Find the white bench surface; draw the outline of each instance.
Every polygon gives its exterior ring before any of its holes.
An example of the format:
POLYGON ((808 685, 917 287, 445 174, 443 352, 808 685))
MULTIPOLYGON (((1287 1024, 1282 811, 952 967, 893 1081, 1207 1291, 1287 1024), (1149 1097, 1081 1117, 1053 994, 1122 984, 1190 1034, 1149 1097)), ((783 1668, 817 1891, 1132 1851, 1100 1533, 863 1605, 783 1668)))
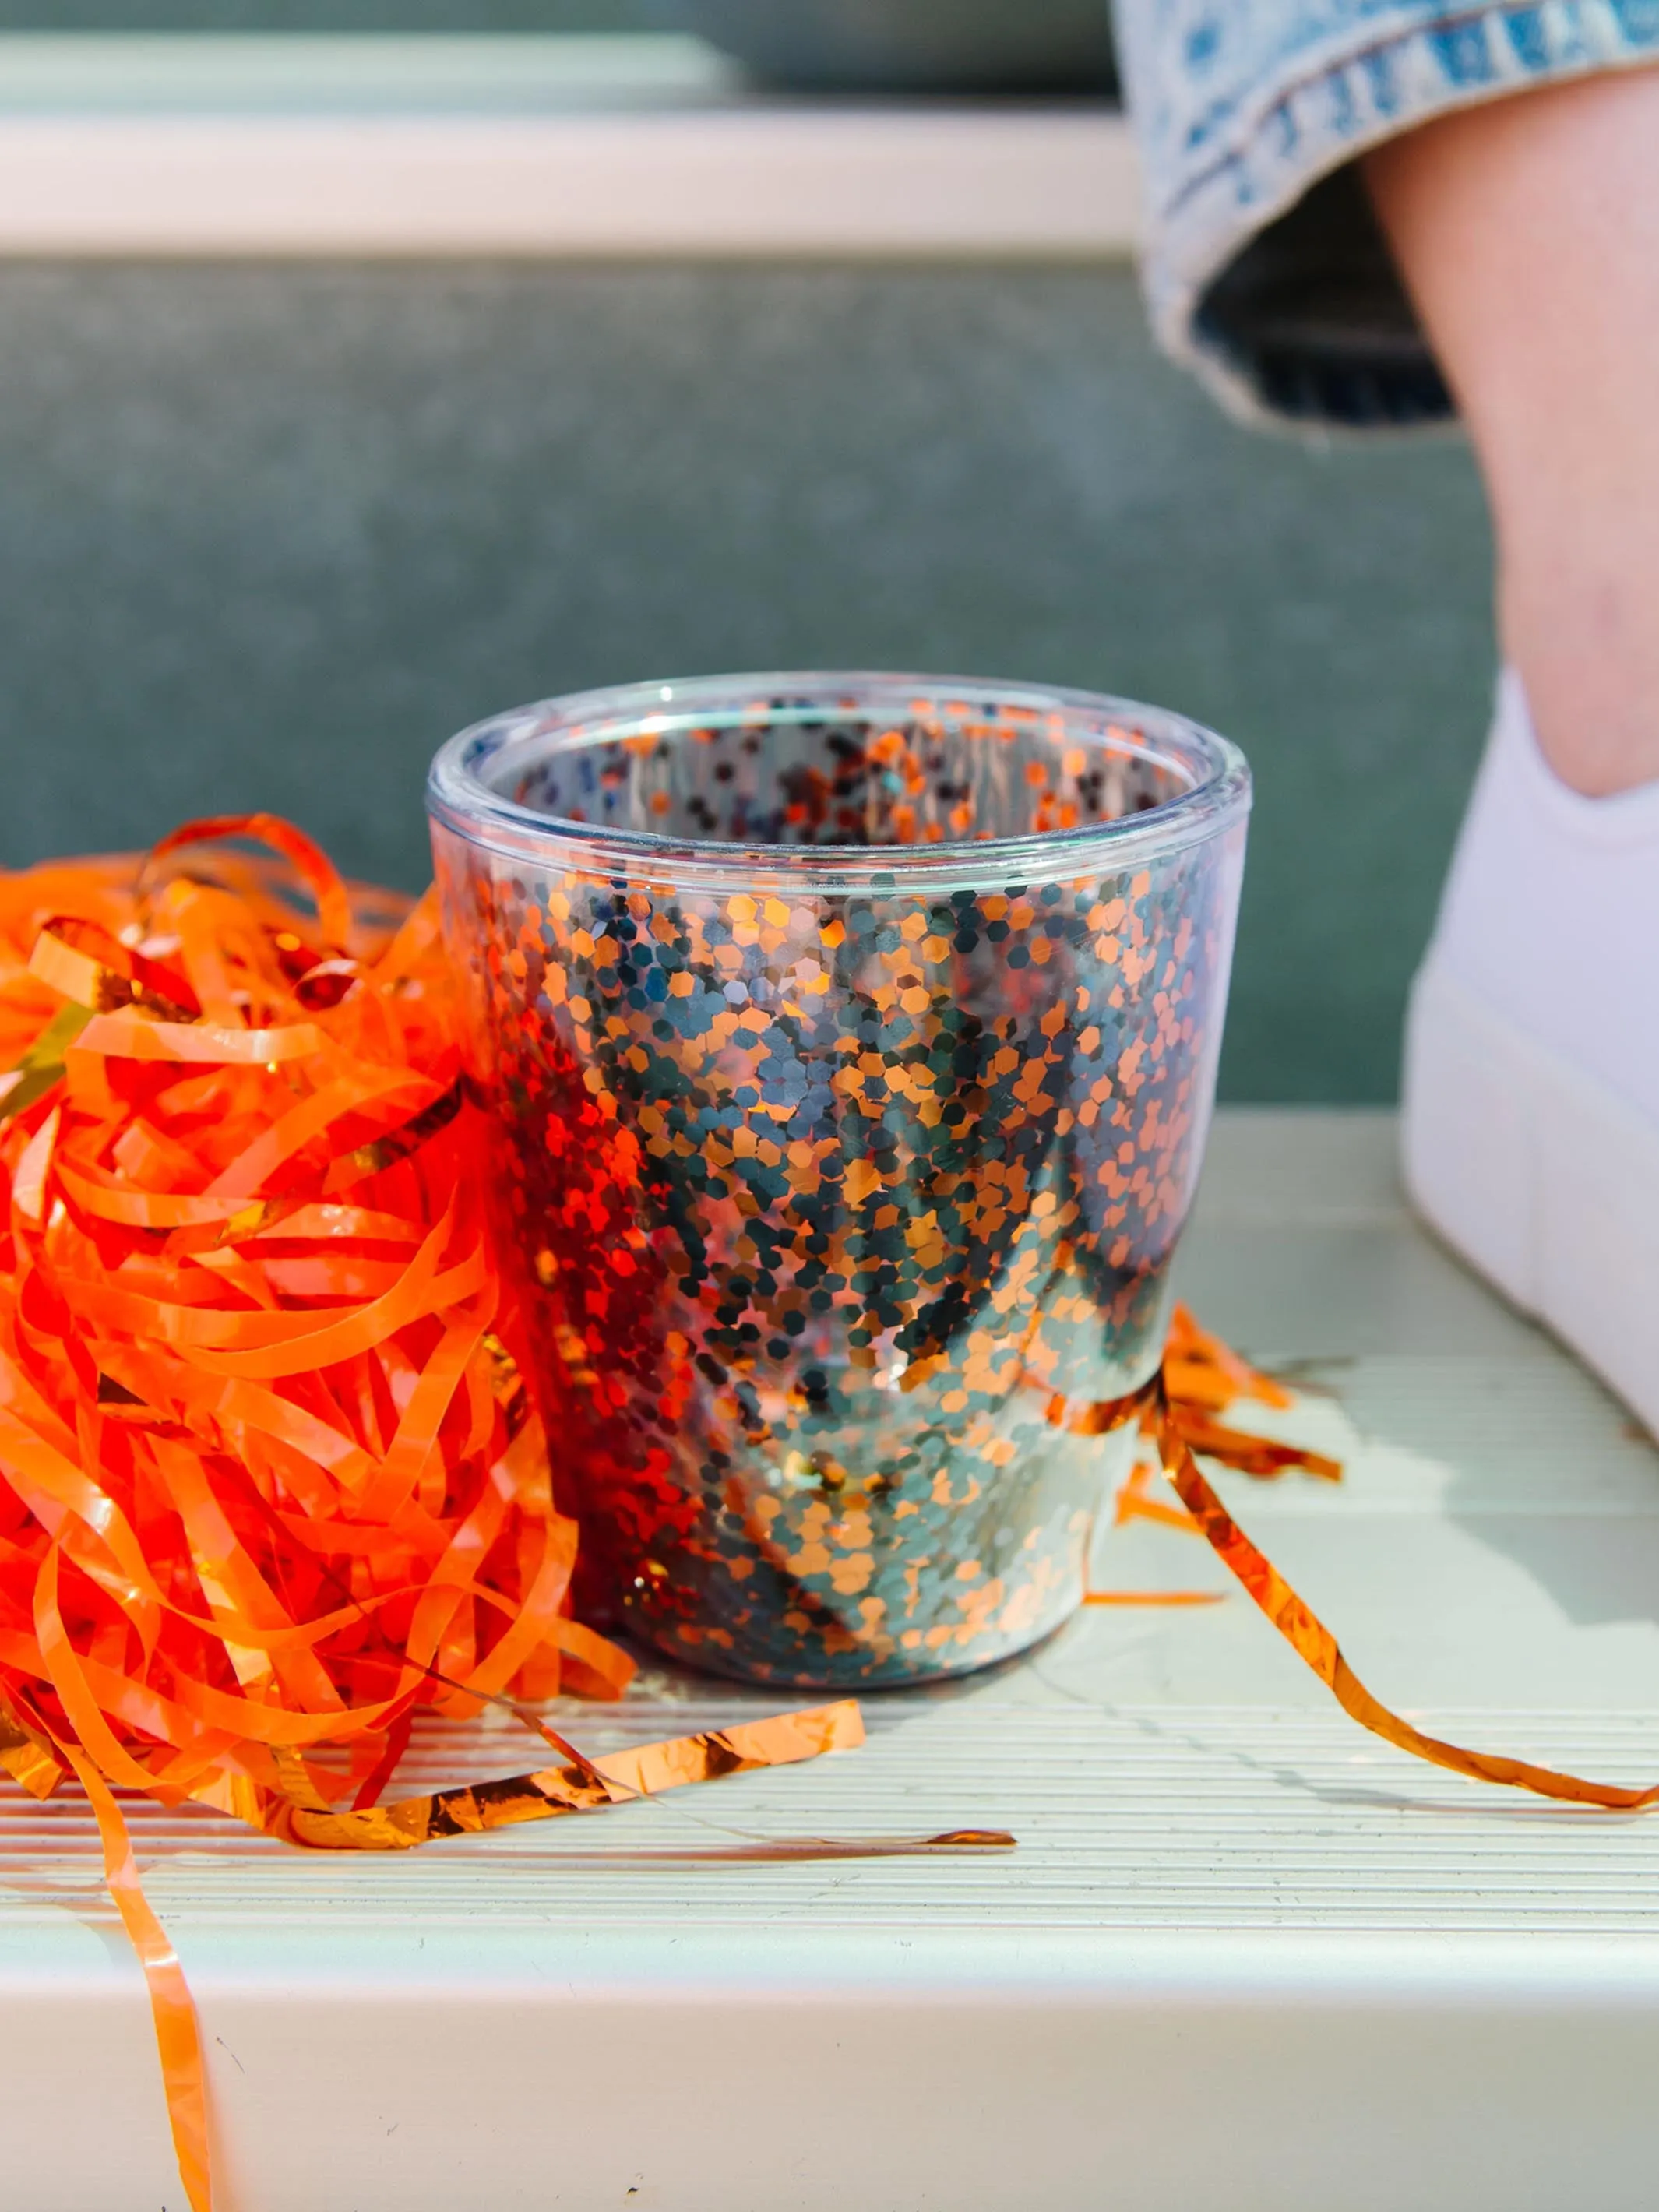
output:
MULTIPOLYGON (((868 1697, 864 1750, 618 1809, 383 1857, 302 1855, 197 1811, 131 1810, 147 1892, 179 1948, 204 2023, 228 2212, 1589 2212, 1652 2206, 1659 2118, 1659 1818, 1587 1814, 1468 1784, 1395 1753, 1350 1723, 1241 1594, 1208 1608, 1091 1608, 1027 1662, 929 1692, 868 1697), (1012 1829, 1011 1853, 757 1864, 711 1855, 755 1838, 922 1834, 957 1826, 1012 1829)), ((1311 1385, 1295 1431, 1347 1461, 1345 1484, 1220 1479, 1240 1517, 1331 1626, 1371 1689, 1444 1735, 1633 1784, 1659 1778, 1659 1455, 1594 1382, 1443 1254, 1403 1211, 1386 1115, 1248 1111, 1223 1115, 1182 1262, 1182 1289, 1207 1324, 1311 1385)), ((21 2212, 181 2212, 141 1979, 102 1891, 94 1830, 77 1797, 40 1806, 0 1796, 0 2055, 12 2119, 0 2200, 21 2212)), ((593 1753, 793 1703, 649 1672, 621 1711, 566 1703, 556 1723, 593 1753)), ((1226 1576, 1194 1538, 1138 1522, 1103 1537, 1095 1576, 1101 1588, 1224 1588, 1226 1576)), ((512 1724, 426 1735, 400 1778, 415 1787, 535 1765, 533 1743, 512 1724)))

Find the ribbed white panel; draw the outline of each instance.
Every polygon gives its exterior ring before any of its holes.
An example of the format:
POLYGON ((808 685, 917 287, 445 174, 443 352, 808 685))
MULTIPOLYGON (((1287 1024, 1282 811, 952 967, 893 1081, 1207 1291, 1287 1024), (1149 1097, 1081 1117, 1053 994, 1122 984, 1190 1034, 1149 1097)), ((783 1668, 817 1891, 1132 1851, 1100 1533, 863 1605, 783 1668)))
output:
MULTIPOLYGON (((1659 1819, 1588 1814, 1476 1787, 1404 1758, 1354 1729, 1244 1599, 1206 1608, 1093 1607, 1025 1664, 931 1692, 867 1699, 865 1749, 640 1804, 384 1858, 298 1854, 202 1813, 131 1810, 147 1890, 179 1945, 204 2021, 230 2212, 1092 2212, 1109 2203, 1135 2212, 1649 2212, 1659 2137, 1659 1819), (1012 1830, 1012 1852, 943 1857, 732 1858, 755 1842, 915 1836, 967 1826, 1012 1830)), ((1222 1121, 1184 1271, 1200 1311, 1249 1347, 1292 1361, 1310 1390, 1295 1420, 1349 1466, 1342 1486, 1224 1480, 1233 1507, 1334 1627, 1371 1687, 1442 1735, 1630 1784, 1659 1779, 1659 1454, 1545 1338, 1499 1310, 1412 1227, 1393 1196, 1384 1121, 1259 1115, 1222 1121)), ((93 1826, 76 1799, 41 1806, 0 1796, 0 2070, 11 2110, 0 2212, 179 2212, 140 1982, 102 1892, 93 1826)), ((790 1699, 648 1672, 620 1710, 566 1705, 557 1724, 592 1752, 780 1708, 790 1699)), ((1095 1574, 1106 1589, 1224 1589, 1226 1578, 1197 1540, 1139 1522, 1104 1534, 1095 1574)), ((420 1735, 399 1778, 408 1790, 535 1766, 538 1742, 512 1723, 420 1735)))

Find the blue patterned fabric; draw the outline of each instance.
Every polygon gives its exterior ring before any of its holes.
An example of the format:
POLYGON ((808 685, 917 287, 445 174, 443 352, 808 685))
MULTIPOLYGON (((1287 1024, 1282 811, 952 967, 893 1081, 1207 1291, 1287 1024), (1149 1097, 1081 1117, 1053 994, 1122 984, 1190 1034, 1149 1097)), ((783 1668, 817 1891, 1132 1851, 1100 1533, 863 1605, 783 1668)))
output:
POLYGON ((1145 170, 1148 216, 1145 277, 1154 326, 1166 349, 1200 371, 1235 412, 1364 424, 1418 422, 1450 413, 1450 404, 1404 297, 1350 162, 1366 148, 1457 106, 1570 76, 1659 61, 1659 0, 1522 0, 1522 4, 1456 8, 1428 0, 1117 0, 1118 43, 1145 170))

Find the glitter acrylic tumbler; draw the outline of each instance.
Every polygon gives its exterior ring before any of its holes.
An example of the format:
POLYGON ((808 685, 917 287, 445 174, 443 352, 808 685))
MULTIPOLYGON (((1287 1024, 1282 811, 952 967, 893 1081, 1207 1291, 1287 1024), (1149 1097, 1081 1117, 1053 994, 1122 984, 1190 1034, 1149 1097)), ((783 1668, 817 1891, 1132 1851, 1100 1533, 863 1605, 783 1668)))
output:
POLYGON ((744 1678, 803 1685, 876 1685, 957 1672, 1007 1656, 1055 1628, 1080 1601, 1091 1533, 1121 1441, 1091 1433, 1091 1409, 1142 1384, 1162 1352, 1171 1257, 1196 1178, 1213 1089, 1250 793, 1236 749, 1174 714, 1095 696, 958 678, 790 673, 633 687, 541 703, 464 731, 439 753, 428 791, 447 944, 467 975, 477 1079, 493 1108, 493 1179, 564 1502, 581 1517, 586 1603, 678 1659, 744 1678))

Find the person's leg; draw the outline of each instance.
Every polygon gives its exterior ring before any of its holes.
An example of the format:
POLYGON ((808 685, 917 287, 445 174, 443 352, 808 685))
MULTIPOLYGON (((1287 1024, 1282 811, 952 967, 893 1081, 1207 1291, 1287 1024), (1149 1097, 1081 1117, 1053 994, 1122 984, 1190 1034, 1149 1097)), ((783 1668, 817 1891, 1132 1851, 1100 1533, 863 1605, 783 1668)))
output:
POLYGON ((1497 615, 1508 672, 1430 948, 1413 991, 1402 1097, 1406 1178, 1424 1215, 1515 1300, 1547 1321, 1659 1431, 1659 72, 1643 71, 1557 87, 1438 119, 1370 155, 1366 171, 1383 224, 1468 427, 1488 487, 1498 544, 1497 615))
POLYGON ((1659 69, 1608 74, 1521 94, 1445 116, 1376 149, 1364 163, 1374 204, 1475 447, 1488 489, 1498 547, 1498 613, 1503 653, 1522 678, 1543 755, 1564 781, 1580 793, 1613 793, 1659 777, 1659 69))
POLYGON ((1223 0, 1197 18, 1163 0, 1115 0, 1115 18, 1145 179, 1148 227, 1142 274, 1158 340, 1243 416, 1372 432, 1464 415, 1487 482, 1499 549, 1498 618, 1505 659, 1492 736, 1460 836, 1434 934, 1413 988, 1402 1087, 1403 1165, 1420 1212, 1516 1302, 1546 1319, 1659 1431, 1659 11, 1653 8, 1517 9, 1489 0, 1453 10, 1412 0, 1310 0, 1293 12, 1223 0))

